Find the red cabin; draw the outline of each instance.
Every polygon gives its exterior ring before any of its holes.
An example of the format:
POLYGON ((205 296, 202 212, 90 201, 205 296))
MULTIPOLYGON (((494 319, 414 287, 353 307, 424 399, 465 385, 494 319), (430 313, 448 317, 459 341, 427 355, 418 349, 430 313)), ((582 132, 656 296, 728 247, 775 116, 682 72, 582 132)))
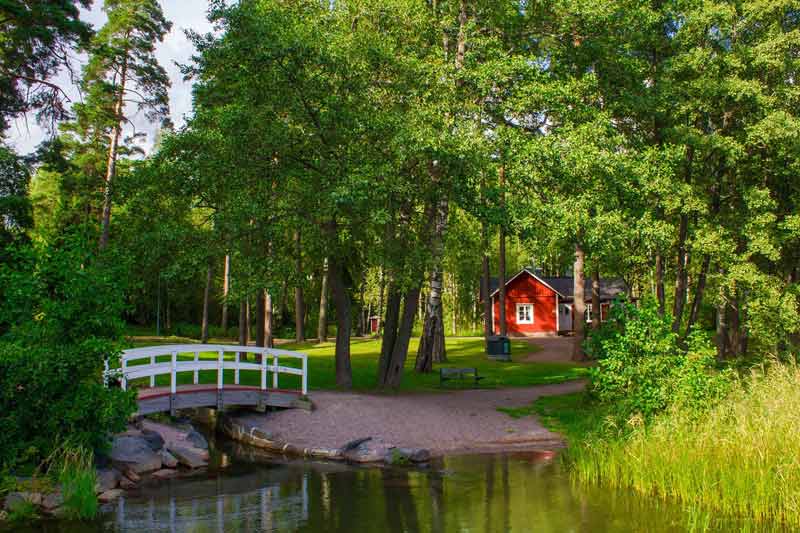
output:
MULTIPOLYGON (((523 336, 554 335, 571 332, 573 328, 573 285, 574 281, 572 277, 542 277, 526 267, 506 282, 506 328, 509 336, 523 336)), ((609 307, 617 295, 626 293, 626 285, 620 280, 600 280, 601 321, 606 319, 609 307)), ((494 332, 500 332, 499 288, 495 288, 491 293, 493 315, 492 320, 494 332)), ((591 322, 591 280, 586 279, 584 299, 587 311, 584 320, 591 322)), ((497 282, 493 280, 496 287, 497 282)))

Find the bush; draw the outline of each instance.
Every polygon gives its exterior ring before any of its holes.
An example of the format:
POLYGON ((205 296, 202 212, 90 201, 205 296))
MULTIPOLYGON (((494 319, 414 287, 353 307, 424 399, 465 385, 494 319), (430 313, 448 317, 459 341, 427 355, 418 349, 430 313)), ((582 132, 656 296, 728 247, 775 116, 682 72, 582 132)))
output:
POLYGON ((621 438, 591 437, 569 450, 578 479, 589 482, 600 482, 611 487, 630 488, 646 494, 673 498, 728 514, 776 521, 775 530, 797 530, 800 526, 800 416, 796 407, 800 400, 800 368, 793 364, 771 364, 765 371, 758 369, 747 378, 731 384, 728 396, 698 416, 689 416, 685 410, 673 409, 659 416, 649 426, 638 428, 621 438))
POLYGON ((68 516, 75 519, 84 520, 93 518, 97 515, 98 505, 95 489, 97 481, 96 471, 94 467, 92 452, 82 448, 77 448, 61 453, 56 462, 59 468, 58 479, 61 485, 64 502, 64 507, 68 516))
POLYGON ((111 433, 122 430, 135 405, 132 395, 117 389, 106 389, 101 382, 104 360, 118 352, 122 329, 124 258, 94 255, 95 240, 77 231, 54 244, 38 247, 28 246, 12 251, 13 261, 0 265, 0 334, 0 386, 0 469, 10 469, 27 462, 41 462, 66 445, 100 450, 106 446, 111 433))
POLYGON ((715 369, 714 349, 706 338, 699 334, 692 334, 683 347, 677 335, 671 331, 671 317, 659 315, 656 306, 652 303, 639 307, 621 301, 611 308, 610 319, 596 332, 592 333, 587 343, 587 350, 597 361, 597 366, 590 370, 590 392, 603 403, 614 405, 618 414, 625 419, 638 414, 647 420, 671 406, 678 406, 691 412, 698 412, 712 405, 726 394, 732 377, 730 372, 720 372, 715 369))

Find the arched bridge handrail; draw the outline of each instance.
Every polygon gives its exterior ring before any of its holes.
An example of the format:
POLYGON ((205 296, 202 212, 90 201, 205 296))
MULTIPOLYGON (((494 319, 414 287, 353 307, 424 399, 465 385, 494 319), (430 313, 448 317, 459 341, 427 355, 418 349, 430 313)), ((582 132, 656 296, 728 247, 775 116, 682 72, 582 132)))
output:
POLYGON ((224 386, 224 370, 234 370, 234 384, 239 385, 240 371, 258 371, 261 375, 260 389, 267 391, 267 373, 272 373, 272 388, 278 389, 280 373, 301 376, 301 393, 307 395, 307 354, 279 349, 259 347, 212 344, 181 344, 179 345, 162 345, 124 350, 120 357, 120 368, 110 369, 106 360, 105 379, 112 376, 118 378, 123 389, 127 388, 129 380, 150 377, 150 387, 155 387, 155 377, 159 375, 170 375, 170 390, 173 395, 177 393, 177 374, 183 372, 193 372, 193 384, 199 384, 199 370, 217 370, 217 389, 222 390, 224 386), (301 368, 288 367, 280 364, 280 357, 301 359, 301 368), (262 356, 260 362, 244 362, 240 360, 240 353, 250 353, 262 356), (216 359, 200 359, 200 352, 217 352, 216 359), (194 360, 178 360, 178 354, 194 353, 194 360), (150 359, 146 364, 128 365, 133 361, 137 361, 142 359, 150 359), (169 361, 157 361, 158 356, 171 356, 169 361), (235 353, 234 360, 225 359, 225 353, 235 353))

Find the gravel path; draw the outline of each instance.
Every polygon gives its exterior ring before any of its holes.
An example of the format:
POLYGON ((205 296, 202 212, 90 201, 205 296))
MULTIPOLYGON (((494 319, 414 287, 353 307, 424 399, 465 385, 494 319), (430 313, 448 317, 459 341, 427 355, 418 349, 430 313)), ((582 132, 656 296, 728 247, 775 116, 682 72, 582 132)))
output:
POLYGON ((339 448, 349 441, 364 437, 382 440, 386 444, 402 447, 426 448, 435 454, 530 449, 543 450, 563 446, 563 442, 558 435, 545 429, 534 415, 516 419, 497 411, 497 407, 525 407, 540 396, 572 393, 584 389, 585 382, 576 381, 567 383, 519 388, 394 395, 382 395, 330 392, 312 392, 311 398, 317 408, 312 412, 295 409, 264 414, 246 414, 236 417, 239 422, 250 427, 255 427, 268 434, 275 440, 305 447, 339 448))
POLYGON ((545 362, 566 363, 579 364, 583 366, 587 366, 591 363, 575 363, 571 359, 574 337, 570 336, 560 336, 556 337, 536 337, 525 339, 531 344, 537 346, 540 350, 522 357, 525 362, 545 362))

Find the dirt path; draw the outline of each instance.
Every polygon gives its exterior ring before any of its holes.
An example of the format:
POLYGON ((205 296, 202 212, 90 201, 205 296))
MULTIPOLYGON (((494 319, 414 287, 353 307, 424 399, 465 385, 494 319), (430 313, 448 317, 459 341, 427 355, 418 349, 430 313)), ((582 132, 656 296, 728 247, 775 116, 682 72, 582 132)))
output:
MULTIPOLYGON (((538 351, 524 356, 522 360, 526 362, 545 362, 568 363, 577 364, 571 360, 573 337, 568 337, 560 336, 558 337, 538 337, 526 339, 530 344, 539 347, 538 351)), ((590 366, 591 363, 576 363, 585 366, 590 366)))
POLYGON ((472 390, 392 396, 333 392, 315 392, 310 395, 317 409, 311 412, 296 409, 265 414, 247 414, 238 416, 237 420, 245 426, 258 428, 277 441, 287 442, 302 447, 338 448, 355 439, 370 437, 398 447, 428 448, 433 454, 528 449, 551 449, 564 445, 560 437, 544 428, 534 415, 516 419, 497 411, 498 407, 525 407, 540 396, 572 393, 583 389, 584 382, 569 382, 560 384, 521 388, 490 390, 472 390))

